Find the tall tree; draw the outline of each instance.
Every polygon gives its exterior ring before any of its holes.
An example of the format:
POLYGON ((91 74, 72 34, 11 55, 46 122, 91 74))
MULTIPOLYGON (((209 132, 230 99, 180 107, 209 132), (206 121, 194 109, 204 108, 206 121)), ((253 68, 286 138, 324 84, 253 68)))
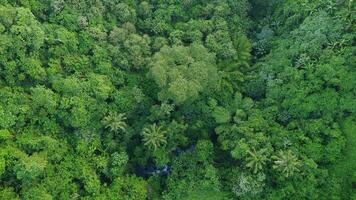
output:
POLYGON ((215 55, 211 53, 203 46, 199 44, 193 44, 187 47, 183 46, 175 46, 171 47, 165 46, 157 53, 154 56, 150 68, 149 74, 153 79, 161 90, 158 96, 161 101, 172 100, 177 104, 181 104, 187 101, 193 101, 197 99, 201 93, 212 91, 217 86, 218 78, 217 70, 215 60, 215 55))

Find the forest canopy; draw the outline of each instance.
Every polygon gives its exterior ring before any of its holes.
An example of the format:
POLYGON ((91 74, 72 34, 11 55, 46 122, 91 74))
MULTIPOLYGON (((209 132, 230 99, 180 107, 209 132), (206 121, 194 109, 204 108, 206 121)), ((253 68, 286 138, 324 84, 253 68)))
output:
POLYGON ((153 199, 176 200, 247 200, 356 199, 356 92, 355 1, 349 0, 89 0, 0 0, 0 200, 138 200, 153 199))

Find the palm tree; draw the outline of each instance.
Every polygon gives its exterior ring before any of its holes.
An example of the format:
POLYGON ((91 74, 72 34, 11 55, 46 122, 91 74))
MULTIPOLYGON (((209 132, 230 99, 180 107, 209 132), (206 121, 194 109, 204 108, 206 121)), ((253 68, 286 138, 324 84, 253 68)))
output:
POLYGON ((125 121, 127 119, 125 115, 125 114, 122 113, 110 112, 108 116, 104 117, 104 118, 102 121, 102 122, 106 129, 107 128, 112 132, 125 131, 127 125, 125 121))
POLYGON ((300 162, 297 157, 297 156, 294 155, 291 150, 287 150, 289 151, 280 151, 277 156, 273 156, 271 157, 275 160, 274 163, 273 168, 278 170, 282 172, 286 177, 288 177, 294 174, 294 172, 298 172, 299 171, 298 167, 300 166, 300 162))
POLYGON ((162 130, 162 127, 155 124, 149 126, 144 128, 142 132, 144 145, 148 146, 150 149, 154 149, 155 150, 162 145, 167 143, 165 133, 166 135, 166 131, 162 130))
POLYGON ((247 162, 246 166, 254 171, 253 172, 253 173, 257 173, 258 171, 262 170, 264 165, 265 165, 267 160, 268 160, 265 154, 266 150, 267 149, 262 149, 258 151, 256 151, 253 147, 253 149, 251 152, 250 150, 248 151, 249 157, 245 160, 247 160, 247 162))

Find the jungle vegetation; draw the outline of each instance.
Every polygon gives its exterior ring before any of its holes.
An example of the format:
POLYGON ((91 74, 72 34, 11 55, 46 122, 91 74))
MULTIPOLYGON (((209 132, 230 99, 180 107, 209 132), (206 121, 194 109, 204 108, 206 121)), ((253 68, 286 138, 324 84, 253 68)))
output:
POLYGON ((356 91, 355 2, 351 0, 0 0, 0 200, 7 200, 178 200, 343 200, 356 200, 356 91))

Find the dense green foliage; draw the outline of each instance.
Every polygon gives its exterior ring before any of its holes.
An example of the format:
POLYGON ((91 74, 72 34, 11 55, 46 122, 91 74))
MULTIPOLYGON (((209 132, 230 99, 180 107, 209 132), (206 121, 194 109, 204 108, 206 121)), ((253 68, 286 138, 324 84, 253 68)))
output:
POLYGON ((104 200, 134 200, 157 199, 176 200, 289 199, 293 200, 310 199, 356 199, 356 117, 356 90, 355 3, 350 0, 106 0, 0 0, 0 199, 51 200, 89 199, 104 200))

